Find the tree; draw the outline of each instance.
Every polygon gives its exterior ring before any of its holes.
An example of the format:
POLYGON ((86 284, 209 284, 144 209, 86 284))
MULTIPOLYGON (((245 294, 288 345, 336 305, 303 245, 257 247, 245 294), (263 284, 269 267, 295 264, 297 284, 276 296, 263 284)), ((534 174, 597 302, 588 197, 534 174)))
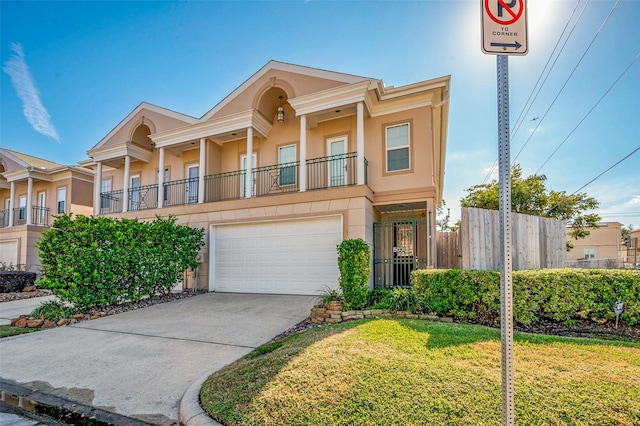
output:
POLYGON ((436 212, 436 226, 440 232, 445 232, 451 230, 449 223, 450 217, 450 208, 448 208, 444 199, 443 199, 441 205, 437 207, 436 212))
POLYGON ((627 227, 623 226, 621 231, 622 233, 622 238, 623 244, 627 246, 628 247, 630 247, 631 241, 630 237, 631 237, 630 233, 634 230, 634 226, 635 225, 631 224, 627 227))
MULTIPOLYGON (((546 176, 532 175, 526 178, 522 178, 522 167, 517 163, 511 169, 511 185, 512 207, 513 212, 564 220, 573 228, 569 234, 573 238, 583 238, 589 235, 589 228, 597 228, 600 216, 594 213, 585 214, 586 211, 596 209, 600 203, 594 198, 582 193, 567 195, 565 191, 548 190, 545 184, 546 176)), ((476 185, 466 190, 469 194, 460 200, 461 207, 470 207, 499 210, 499 184, 496 179, 487 184, 476 185)))

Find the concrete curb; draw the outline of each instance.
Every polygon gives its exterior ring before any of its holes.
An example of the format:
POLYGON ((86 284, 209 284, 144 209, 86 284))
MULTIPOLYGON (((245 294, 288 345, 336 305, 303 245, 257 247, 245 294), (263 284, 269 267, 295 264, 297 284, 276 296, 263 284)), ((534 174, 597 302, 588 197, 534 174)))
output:
POLYGON ((185 392, 180 402, 179 409, 179 424, 182 426, 224 426, 211 418, 201 407, 199 401, 199 395, 201 387, 210 375, 219 370, 218 368, 217 368, 206 373, 193 382, 185 392))

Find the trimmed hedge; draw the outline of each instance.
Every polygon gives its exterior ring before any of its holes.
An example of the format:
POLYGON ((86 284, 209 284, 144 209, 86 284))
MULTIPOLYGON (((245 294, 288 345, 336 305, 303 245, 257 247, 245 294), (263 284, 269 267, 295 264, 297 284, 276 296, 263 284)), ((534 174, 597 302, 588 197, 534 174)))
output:
POLYGON ((35 272, 17 271, 0 271, 0 292, 15 292, 22 291, 25 287, 34 285, 37 275, 35 272))
POLYGON ((197 257, 203 243, 204 230, 175 224, 175 216, 165 219, 158 217, 150 223, 140 222, 136 219, 115 219, 103 217, 92 217, 63 215, 57 217, 50 230, 43 232, 41 240, 37 244, 43 269, 43 278, 37 282, 43 288, 49 289, 62 300, 72 303, 80 312, 87 312, 94 308, 104 307, 130 301, 137 301, 145 297, 169 292, 174 285, 181 280, 184 270, 198 266, 197 257))
POLYGON ((359 309, 366 305, 369 291, 368 283, 370 274, 370 261, 371 255, 369 246, 362 238, 344 240, 337 246, 338 256, 338 264, 340 273, 339 284, 341 290, 344 298, 344 306, 346 310, 359 309))
MULTIPOLYGON (((619 318, 624 325, 636 325, 640 323, 640 272, 631 270, 597 269, 543 269, 535 270, 512 271, 513 291, 513 309, 514 321, 524 325, 547 321, 570 324, 580 320, 609 321, 615 318, 614 305, 617 300, 625 302, 625 311, 619 318)), ((452 315, 456 317, 496 324, 500 322, 500 271, 458 270, 419 270, 412 272, 412 287, 423 309, 442 315, 452 315)))

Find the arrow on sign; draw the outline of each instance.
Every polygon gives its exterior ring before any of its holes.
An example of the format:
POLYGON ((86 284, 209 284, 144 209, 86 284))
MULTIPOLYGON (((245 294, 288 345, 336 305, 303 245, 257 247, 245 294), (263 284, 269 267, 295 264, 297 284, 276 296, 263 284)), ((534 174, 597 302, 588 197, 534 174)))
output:
POLYGON ((516 50, 520 48, 522 46, 517 40, 516 42, 512 44, 508 43, 490 43, 491 46, 500 47, 512 47, 516 49, 516 50))

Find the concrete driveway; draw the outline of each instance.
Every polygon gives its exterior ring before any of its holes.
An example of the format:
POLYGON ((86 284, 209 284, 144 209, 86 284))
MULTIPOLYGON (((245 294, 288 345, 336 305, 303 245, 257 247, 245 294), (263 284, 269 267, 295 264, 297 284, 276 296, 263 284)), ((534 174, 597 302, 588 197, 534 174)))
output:
POLYGON ((5 383, 23 385, 48 394, 155 424, 167 425, 178 423, 178 407, 181 398, 190 384, 207 372, 221 368, 239 358, 307 317, 317 297, 301 296, 209 293, 73 325, 0 339, 0 376, 5 383))

